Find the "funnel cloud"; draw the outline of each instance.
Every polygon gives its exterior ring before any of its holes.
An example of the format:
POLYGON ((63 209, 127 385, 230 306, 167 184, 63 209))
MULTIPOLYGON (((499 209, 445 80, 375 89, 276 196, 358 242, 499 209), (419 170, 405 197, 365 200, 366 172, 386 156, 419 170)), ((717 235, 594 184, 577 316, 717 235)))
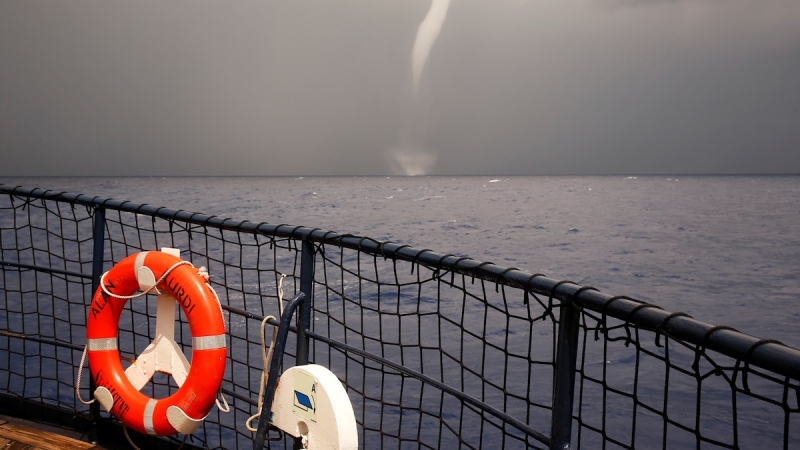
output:
POLYGON ((432 0, 431 6, 426 16, 419 26, 413 48, 412 53, 412 73, 413 93, 415 100, 418 95, 419 87, 422 73, 430 54, 432 48, 441 31, 443 25, 450 5, 450 0, 432 0))

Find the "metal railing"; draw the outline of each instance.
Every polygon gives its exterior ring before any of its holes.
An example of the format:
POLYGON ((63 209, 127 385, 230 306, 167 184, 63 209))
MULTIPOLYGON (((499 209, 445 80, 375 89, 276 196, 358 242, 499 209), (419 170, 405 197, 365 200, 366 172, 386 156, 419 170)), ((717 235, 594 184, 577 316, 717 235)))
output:
MULTIPOLYGON (((259 323, 268 315, 280 316, 276 290, 279 277, 286 274, 297 310, 294 327, 290 308, 281 319, 279 351, 270 370, 312 362, 329 367, 342 381, 355 408, 361 443, 365 448, 701 448, 798 447, 800 438, 800 351, 774 341, 753 337, 724 326, 715 326, 628 297, 606 295, 591 287, 434 251, 303 227, 242 221, 89 196, 0 185, 0 408, 24 406, 32 411, 57 411, 58 420, 102 436, 118 424, 113 417, 76 401, 74 388, 85 337, 85 310, 102 272, 129 254, 165 246, 182 248, 184 259, 208 267, 229 323, 229 358, 222 391, 232 399, 232 414, 212 413, 187 444, 203 448, 261 448, 269 435, 264 413, 257 434, 244 429, 244 421, 257 410, 261 371, 259 323)), ((120 322, 120 353, 133 358, 147 345, 154 326, 154 299, 130 302, 120 322)), ((177 388, 169 379, 154 379, 148 395, 163 397, 177 388)), ((175 338, 189 346, 192 340, 184 317, 175 338)), ((265 443, 271 448, 295 446, 289 437, 265 443)))

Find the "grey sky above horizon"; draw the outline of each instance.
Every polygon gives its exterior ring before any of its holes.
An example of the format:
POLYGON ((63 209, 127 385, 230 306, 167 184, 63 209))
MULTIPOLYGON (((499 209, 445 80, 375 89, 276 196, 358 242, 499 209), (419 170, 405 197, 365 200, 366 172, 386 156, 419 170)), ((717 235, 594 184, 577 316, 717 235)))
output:
POLYGON ((421 76, 419 95, 412 96, 411 53, 418 28, 431 5, 430 0, 332 0, 219 2, 202 0, 90 1, 0 0, 0 176, 198 175, 399 175, 417 160, 430 162, 430 174, 486 174, 529 175, 586 174, 800 173, 800 0, 453 0, 421 76))

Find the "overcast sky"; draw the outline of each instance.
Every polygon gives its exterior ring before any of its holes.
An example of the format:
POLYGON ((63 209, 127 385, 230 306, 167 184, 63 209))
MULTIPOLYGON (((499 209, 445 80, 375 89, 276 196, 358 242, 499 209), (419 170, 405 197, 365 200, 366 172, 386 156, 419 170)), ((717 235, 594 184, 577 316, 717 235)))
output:
POLYGON ((800 173, 800 0, 453 0, 420 77, 418 94, 413 96, 411 55, 417 32, 431 5, 430 0, 92 1, 0 0, 0 175, 377 175, 427 172, 434 174, 676 174, 697 173, 800 173))

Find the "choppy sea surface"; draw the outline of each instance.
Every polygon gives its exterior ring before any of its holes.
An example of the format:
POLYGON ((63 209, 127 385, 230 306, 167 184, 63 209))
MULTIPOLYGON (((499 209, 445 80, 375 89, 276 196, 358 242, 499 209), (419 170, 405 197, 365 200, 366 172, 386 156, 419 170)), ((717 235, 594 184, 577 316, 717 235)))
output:
POLYGON ((681 311, 710 324, 732 326, 746 333, 800 347, 800 176, 708 176, 500 177, 468 176, 456 177, 272 177, 0 178, 0 183, 87 194, 250 221, 299 225, 361 235, 463 256, 593 286, 608 294, 629 296, 657 304, 671 311, 681 311))

